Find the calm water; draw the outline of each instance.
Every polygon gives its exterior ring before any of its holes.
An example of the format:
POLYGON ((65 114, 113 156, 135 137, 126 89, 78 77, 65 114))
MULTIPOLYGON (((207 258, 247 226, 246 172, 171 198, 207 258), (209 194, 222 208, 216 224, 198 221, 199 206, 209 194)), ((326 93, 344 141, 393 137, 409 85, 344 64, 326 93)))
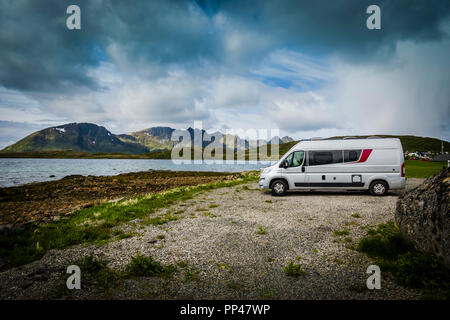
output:
POLYGON ((0 159, 0 187, 15 186, 33 182, 49 181, 60 179, 66 176, 77 174, 86 176, 91 175, 100 176, 142 171, 146 171, 150 169, 157 170, 192 171, 238 172, 248 170, 256 170, 269 165, 268 163, 248 163, 238 164, 232 161, 222 164, 208 164, 204 163, 198 164, 176 164, 169 160, 137 159, 0 159), (50 175, 56 176, 51 178, 50 175))

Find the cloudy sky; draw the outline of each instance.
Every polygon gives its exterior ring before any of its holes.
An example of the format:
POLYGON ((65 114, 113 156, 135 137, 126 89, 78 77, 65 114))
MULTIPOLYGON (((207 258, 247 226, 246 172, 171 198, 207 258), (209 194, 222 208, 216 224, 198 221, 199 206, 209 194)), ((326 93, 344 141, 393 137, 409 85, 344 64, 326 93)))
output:
POLYGON ((195 120, 202 120, 206 129, 280 128, 281 135, 303 138, 318 136, 373 134, 409 134, 450 139, 450 2, 426 0, 369 0, 304 1, 242 0, 237 1, 59 0, 0 0, 0 148, 7 145, 38 129, 70 122, 92 122, 104 126, 115 133, 124 133, 158 125, 186 128, 193 125, 195 120), (381 30, 369 30, 366 26, 366 8, 373 3, 381 7, 381 30), (74 3, 81 8, 81 30, 68 30, 66 26, 66 8, 74 3))

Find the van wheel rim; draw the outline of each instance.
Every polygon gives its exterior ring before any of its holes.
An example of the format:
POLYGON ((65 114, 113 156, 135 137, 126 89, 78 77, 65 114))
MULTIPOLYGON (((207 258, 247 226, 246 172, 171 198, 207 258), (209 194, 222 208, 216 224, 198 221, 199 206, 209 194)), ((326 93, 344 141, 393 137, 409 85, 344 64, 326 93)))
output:
POLYGON ((378 194, 383 194, 385 191, 385 186, 382 184, 375 184, 373 188, 375 193, 378 194))
POLYGON ((274 191, 275 189, 276 193, 282 193, 284 191, 284 187, 282 183, 276 183, 274 186, 274 191))

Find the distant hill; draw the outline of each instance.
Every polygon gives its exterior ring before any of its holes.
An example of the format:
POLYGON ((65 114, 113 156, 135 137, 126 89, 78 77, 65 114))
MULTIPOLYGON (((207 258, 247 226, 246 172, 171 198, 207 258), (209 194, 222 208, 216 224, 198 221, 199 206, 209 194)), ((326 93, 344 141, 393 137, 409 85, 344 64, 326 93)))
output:
POLYGON ((106 153, 112 152, 130 154, 138 154, 148 152, 148 148, 142 145, 124 142, 105 128, 91 123, 72 123, 48 128, 33 133, 14 144, 7 147, 0 152, 4 153, 25 152, 48 151, 65 151, 70 150, 78 152, 99 153, 99 152, 106 153))
POLYGON ((175 129, 168 127, 153 127, 151 128, 127 134, 121 134, 117 137, 123 142, 136 144, 144 146, 151 151, 168 150, 172 149, 173 143, 170 139, 172 134, 175 129))
POLYGON ((294 141, 294 139, 288 136, 286 136, 282 138, 281 137, 281 141, 284 143, 286 143, 294 141))

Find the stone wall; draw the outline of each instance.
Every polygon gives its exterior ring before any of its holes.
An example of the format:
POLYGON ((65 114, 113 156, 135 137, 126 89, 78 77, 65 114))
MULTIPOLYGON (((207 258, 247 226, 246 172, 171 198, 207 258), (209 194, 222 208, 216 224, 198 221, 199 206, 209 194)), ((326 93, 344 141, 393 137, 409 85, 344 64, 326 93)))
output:
POLYGON ((450 267, 450 216, 449 212, 450 188, 450 172, 448 168, 428 179, 418 187, 406 193, 398 199, 396 211, 395 219, 403 235, 415 243, 417 247, 427 252, 443 257, 446 264, 450 267))

